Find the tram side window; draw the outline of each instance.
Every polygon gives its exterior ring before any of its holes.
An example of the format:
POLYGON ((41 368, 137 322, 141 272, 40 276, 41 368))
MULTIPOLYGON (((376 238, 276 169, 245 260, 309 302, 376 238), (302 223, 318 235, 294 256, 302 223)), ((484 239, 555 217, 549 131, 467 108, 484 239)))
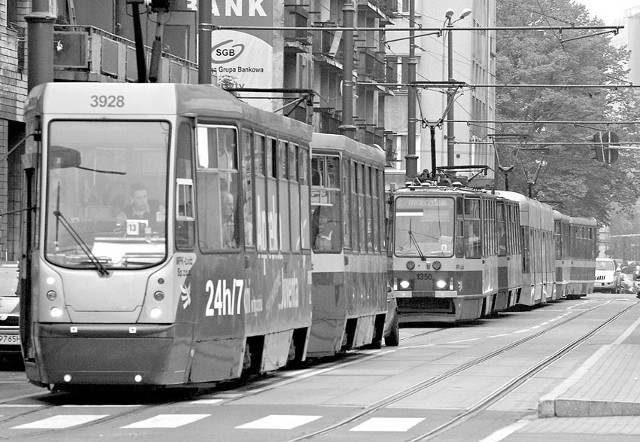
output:
POLYGON ((342 186, 343 224, 342 222, 343 230, 344 248, 351 248, 351 231, 353 215, 351 207, 351 191, 350 185, 351 181, 350 166, 350 162, 346 160, 342 160, 342 186))
POLYGON ((309 160, 309 152, 308 147, 299 146, 299 171, 298 169, 300 188, 300 218, 302 245, 303 249, 307 250, 311 248, 310 227, 310 221, 309 217, 310 211, 310 192, 309 171, 310 167, 309 160))
POLYGON ((482 251, 480 213, 480 199, 464 199, 465 214, 464 223, 465 253, 466 258, 480 258, 482 251))
POLYGON ((497 216, 498 238, 498 252, 499 256, 504 256, 507 252, 507 236, 506 231, 505 208, 504 203, 498 201, 497 208, 497 216))
POLYGON ((265 166, 266 164, 267 188, 267 212, 268 248, 270 252, 277 252, 279 249, 279 219, 278 204, 277 175, 277 140, 273 138, 268 138, 267 144, 265 166))
POLYGON ((281 140, 278 143, 277 159, 278 174, 278 185, 279 207, 280 220, 279 239, 282 251, 288 251, 291 249, 290 234, 290 210, 289 185, 288 181, 289 177, 288 166, 288 143, 281 140))
POLYGON ((254 246, 254 242, 253 225, 255 225, 255 221, 253 218, 253 189, 251 184, 253 173, 253 134, 245 129, 242 133, 242 147, 243 183, 243 191, 244 199, 243 203, 244 235, 245 246, 250 247, 254 246))
POLYGON ((357 164, 352 161, 350 168, 351 174, 350 172, 351 181, 350 185, 351 191, 351 211, 350 215, 351 223, 351 249, 354 251, 359 251, 360 247, 359 238, 359 225, 358 218, 359 220, 358 206, 357 185, 358 173, 357 164))
POLYGON ((289 143, 289 152, 288 156, 289 164, 289 179, 290 201, 290 210, 291 220, 290 224, 291 246, 292 251, 301 251, 301 235, 300 212, 300 187, 298 181, 298 167, 299 147, 292 143, 289 143))
POLYGON ((457 258, 463 258, 465 253, 464 218, 464 198, 456 198, 456 224, 455 228, 456 230, 455 253, 457 258))
POLYGON ((197 172, 197 183, 199 240, 201 249, 206 252, 223 249, 235 249, 239 247, 238 207, 237 152, 237 133, 235 128, 226 126, 200 125, 197 129, 198 167, 197 172))
POLYGON ((342 248, 342 236, 341 227, 342 223, 341 204, 342 198, 339 187, 340 159, 336 156, 314 155, 312 159, 312 188, 311 193, 313 250, 317 252, 340 252, 342 248))
POLYGON ((524 225, 521 229, 522 248, 523 271, 529 274, 530 270, 530 265, 529 234, 529 227, 524 225))
POLYGON ((195 220, 193 187, 192 166, 192 147, 191 124, 184 122, 179 126, 177 148, 176 171, 176 209, 175 236, 176 248, 181 249, 189 249, 193 248, 195 235, 194 228, 195 220))
POLYGON ((254 140, 255 142, 254 162, 255 166, 255 176, 256 220, 257 248, 261 251, 266 251, 268 246, 267 237, 266 190, 265 167, 265 162, 266 138, 262 135, 256 135, 254 140))

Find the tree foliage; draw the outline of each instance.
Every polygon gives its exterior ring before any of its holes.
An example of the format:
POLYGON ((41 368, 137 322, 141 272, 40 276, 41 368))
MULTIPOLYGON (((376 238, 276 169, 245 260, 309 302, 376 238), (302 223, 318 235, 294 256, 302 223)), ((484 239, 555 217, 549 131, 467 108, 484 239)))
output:
MULTIPOLYGON (((638 191, 640 162, 635 151, 620 150, 618 161, 612 164, 596 161, 595 146, 585 144, 599 131, 614 131, 622 142, 638 140, 637 128, 603 123, 618 120, 636 120, 640 101, 630 88, 554 88, 514 86, 496 89, 497 125, 497 154, 503 170, 513 165, 508 177, 509 189, 526 194, 531 188, 533 197, 543 201, 557 202, 556 208, 569 215, 594 217, 602 223, 607 223, 614 206, 631 209, 639 195, 638 191), (558 120, 581 123, 558 124, 544 122, 558 120), (522 121, 527 123, 506 123, 506 121, 522 121), (592 124, 581 124, 585 121, 599 122, 592 124)), ((511 30, 497 32, 496 84, 604 85, 625 83, 628 54, 625 48, 618 49, 611 45, 611 34, 598 30, 511 30)), ((517 0, 497 0, 498 26, 574 26, 603 25, 602 21, 591 18, 583 5, 567 0, 539 0, 528 2, 517 0)), ((504 173, 497 172, 498 188, 504 173)))

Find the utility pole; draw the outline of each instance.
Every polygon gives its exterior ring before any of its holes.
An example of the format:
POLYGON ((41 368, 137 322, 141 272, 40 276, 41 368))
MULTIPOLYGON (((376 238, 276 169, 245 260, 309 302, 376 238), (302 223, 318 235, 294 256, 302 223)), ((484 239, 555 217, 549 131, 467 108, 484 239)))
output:
POLYGON ((417 170, 416 139, 416 89, 414 84, 416 80, 416 69, 417 61, 415 55, 415 0, 410 0, 410 12, 409 19, 410 23, 409 40, 409 55, 407 72, 408 76, 408 89, 407 94, 408 106, 407 145, 406 166, 406 179, 410 180, 414 178, 418 175, 417 170))
POLYGON ((53 74, 53 27, 56 17, 50 12, 49 5, 49 0, 32 0, 32 12, 25 16, 25 20, 28 24, 28 91, 40 84, 52 82, 54 77, 53 74))
POLYGON ((356 128, 353 123, 353 66, 354 44, 353 33, 355 8, 353 2, 349 1, 343 5, 343 27, 352 29, 346 29, 343 33, 343 53, 344 57, 343 66, 342 107, 342 125, 338 128, 342 134, 355 140, 356 128))
POLYGON ((199 0, 198 15, 198 39, 199 43, 198 48, 198 84, 211 84, 212 80, 211 69, 212 59, 211 54, 212 38, 211 34, 212 30, 212 0, 199 0))
MULTIPOLYGON (((452 85, 453 79, 453 32, 448 29, 448 77, 449 85, 447 91, 447 160, 447 166, 453 167, 455 162, 454 147, 455 136, 454 133, 454 100, 456 88, 452 85)), ((449 14, 447 27, 453 27, 453 23, 449 14)))

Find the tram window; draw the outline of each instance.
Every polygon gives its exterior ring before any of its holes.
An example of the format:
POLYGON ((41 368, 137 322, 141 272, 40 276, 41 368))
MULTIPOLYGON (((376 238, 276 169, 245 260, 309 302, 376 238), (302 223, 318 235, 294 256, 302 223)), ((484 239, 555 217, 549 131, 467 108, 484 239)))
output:
POLYGON ((279 217, 281 225, 279 230, 281 251, 289 251, 291 247, 290 236, 291 231, 290 226, 290 200, 289 196, 288 169, 288 162, 287 155, 288 151, 287 142, 280 140, 278 144, 278 162, 277 160, 279 182, 278 180, 279 211, 279 217))
POLYGON ((288 147, 288 160, 289 164, 288 171, 289 172, 288 179, 291 181, 298 181, 297 160, 297 146, 289 142, 288 147))
POLYGON ((199 222, 198 220, 200 247, 205 252, 223 249, 234 249, 239 247, 239 227, 238 196, 239 184, 237 180, 237 134, 235 128, 220 126, 201 126, 197 128, 198 140, 198 157, 197 186, 199 222))
POLYGON ((255 153, 254 157, 255 173, 255 177, 256 221, 255 227, 257 238, 256 242, 258 250, 262 251, 266 251, 268 247, 267 232, 266 195, 265 165, 264 160, 266 145, 266 138, 262 135, 256 135, 254 140, 255 142, 255 153))
POLYGON ((497 205, 497 216, 498 238, 498 252, 499 256, 504 256, 507 252, 507 235, 505 215, 505 208, 504 203, 500 202, 497 205))
POLYGON ((308 148, 299 147, 299 169, 300 191, 300 217, 302 248, 306 250, 311 248, 310 230, 309 226, 310 221, 309 217, 310 211, 310 200, 309 177, 309 153, 308 148))
POLYGON ((278 165, 279 169, 278 173, 278 177, 282 179, 289 179, 289 173, 288 168, 289 170, 288 149, 288 143, 281 140, 278 145, 278 165))
POLYGON ((346 160, 342 160, 342 195, 343 203, 342 201, 343 209, 343 232, 344 248, 351 248, 351 220, 353 219, 353 215, 351 211, 350 170, 350 162, 346 160))
POLYGON ((253 187, 251 186, 253 169, 252 164, 253 156, 253 137, 251 132, 244 130, 242 133, 242 147, 241 151, 243 170, 243 190, 244 200, 243 204, 244 226, 244 236, 245 246, 252 247, 254 243, 253 225, 256 223, 253 217, 253 187))
POLYGON ((364 178, 363 198, 365 202, 365 237, 366 251, 371 252, 373 248, 373 229, 371 188, 371 168, 367 166, 363 166, 364 173, 363 180, 364 178))
POLYGON ((289 170, 290 210, 290 214, 291 220, 290 224, 291 234, 291 247, 292 251, 301 251, 301 233, 300 210, 301 203, 300 196, 300 187, 298 183, 298 161, 299 147, 292 143, 289 143, 289 170))
POLYGON ((480 258, 482 253, 481 234, 481 227, 480 222, 481 218, 480 211, 480 199, 465 199, 464 202, 464 229, 465 251, 465 256, 468 258, 480 258))
POLYGON ((176 209, 175 240, 177 249, 189 249, 193 247, 195 235, 194 229, 195 220, 192 169, 192 137, 191 124, 184 122, 179 127, 178 134, 176 168, 176 209))

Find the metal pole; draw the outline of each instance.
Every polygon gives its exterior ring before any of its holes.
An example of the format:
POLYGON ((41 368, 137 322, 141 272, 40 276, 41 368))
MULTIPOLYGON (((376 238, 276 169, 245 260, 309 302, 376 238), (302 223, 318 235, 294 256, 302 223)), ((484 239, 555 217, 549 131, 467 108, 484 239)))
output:
POLYGON ((353 29, 354 23, 355 8, 353 2, 346 2, 343 7, 343 24, 346 29, 343 33, 343 52, 344 56, 343 65, 342 107, 342 124, 339 128, 341 134, 342 134, 355 140, 356 128, 353 123, 353 71, 354 65, 353 61, 354 49, 353 29))
MULTIPOLYGON (((447 117, 447 166, 454 166, 455 159, 454 156, 454 142, 455 138, 454 131, 454 104, 455 88, 449 84, 447 91, 447 106, 448 110, 447 117)), ((453 83, 453 33, 449 28, 448 33, 448 81, 453 83)), ((447 27, 452 29, 453 25, 450 17, 449 16, 447 27)))
POLYGON ((435 125, 431 125, 430 127, 431 143, 431 177, 435 179, 437 166, 436 159, 436 152, 435 129, 435 125))
POLYGON ((53 71, 53 39, 53 27, 56 17, 50 12, 49 5, 49 0, 33 0, 32 5, 32 12, 25 16, 25 20, 28 24, 28 61, 29 65, 28 74, 28 91, 40 84, 52 82, 54 78, 53 71))
POLYGON ((145 52, 140 16, 139 1, 131 1, 132 9, 132 13, 134 28, 134 37, 135 41, 136 57, 138 80, 139 83, 147 83, 147 72, 145 52))
POLYGON ((198 10, 198 37, 199 41, 198 48, 198 84, 211 84, 212 80, 211 68, 212 62, 211 52, 212 40, 212 4, 211 0, 200 0, 198 10))
POLYGON ((408 89, 407 93, 408 107, 407 140, 406 171, 406 179, 411 180, 418 175, 417 170, 416 139, 416 89, 413 84, 416 80, 416 71, 417 61, 415 55, 415 0, 410 0, 410 13, 409 18, 410 22, 409 41, 409 56, 407 68, 408 80, 408 89))

